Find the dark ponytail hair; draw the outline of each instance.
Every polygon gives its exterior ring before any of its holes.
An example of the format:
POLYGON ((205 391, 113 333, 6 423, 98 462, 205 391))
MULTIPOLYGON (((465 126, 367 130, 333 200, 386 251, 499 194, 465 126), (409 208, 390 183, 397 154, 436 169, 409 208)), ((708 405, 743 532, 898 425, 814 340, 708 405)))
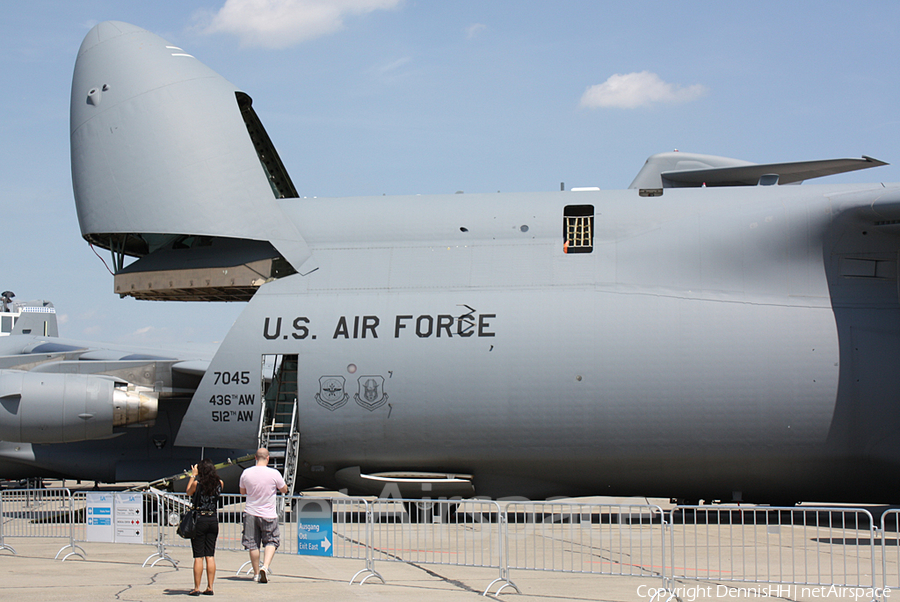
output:
POLYGON ((215 467, 211 460, 207 459, 203 459, 197 464, 198 471, 197 480, 200 486, 201 493, 208 495, 214 494, 220 485, 220 480, 215 467))

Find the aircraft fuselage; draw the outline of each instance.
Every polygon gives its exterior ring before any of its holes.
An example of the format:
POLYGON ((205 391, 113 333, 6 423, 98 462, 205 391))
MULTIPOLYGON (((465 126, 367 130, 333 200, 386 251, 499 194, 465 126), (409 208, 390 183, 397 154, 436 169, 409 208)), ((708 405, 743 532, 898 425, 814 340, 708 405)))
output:
MULTIPOLYGON (((264 284, 237 321, 194 398, 205 399, 236 387, 209 386, 212 372, 253 374, 253 391, 261 355, 297 354, 302 477, 325 484, 342 467, 359 466, 368 471, 407 469, 471 473, 478 495, 538 497, 603 493, 713 499, 781 500, 854 498, 864 486, 870 501, 895 499, 897 488, 874 476, 897 466, 896 415, 891 409, 898 379, 887 365, 900 349, 895 236, 889 226, 873 226, 864 203, 844 202, 842 194, 861 187, 804 187, 668 190, 661 197, 643 198, 635 191, 347 199, 286 200, 280 203, 310 245, 319 270, 264 284), (563 214, 571 205, 593 205, 594 239, 591 253, 563 252, 563 214)), ((223 408, 208 405, 192 418, 207 421, 211 433, 226 433, 235 423, 221 423, 223 408)))

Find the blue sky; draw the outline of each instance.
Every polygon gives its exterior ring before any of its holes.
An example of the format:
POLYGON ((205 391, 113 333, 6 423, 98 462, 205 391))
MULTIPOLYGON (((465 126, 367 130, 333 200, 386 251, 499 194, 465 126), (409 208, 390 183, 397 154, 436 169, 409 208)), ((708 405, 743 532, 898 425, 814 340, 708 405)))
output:
POLYGON ((220 342, 244 305, 139 302, 114 296, 112 277, 80 236, 71 189, 68 131, 69 93, 76 52, 86 32, 101 20, 123 20, 147 29, 188 51, 248 93, 302 196, 558 190, 560 185, 626 188, 649 155, 675 149, 769 162, 870 155, 893 165, 830 178, 830 182, 900 181, 900 3, 894 2, 575 2, 360 0, 158 0, 151 3, 104 0, 3 2, 0 67, 6 86, 0 97, 0 189, 3 200, 3 264, 0 290, 13 290, 20 299, 45 298, 57 305, 63 337, 154 346, 220 342))

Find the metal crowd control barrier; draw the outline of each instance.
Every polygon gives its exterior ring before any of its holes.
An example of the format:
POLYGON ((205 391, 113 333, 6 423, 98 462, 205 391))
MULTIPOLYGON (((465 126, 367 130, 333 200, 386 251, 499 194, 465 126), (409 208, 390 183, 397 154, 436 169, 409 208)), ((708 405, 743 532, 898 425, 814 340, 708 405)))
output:
MULTIPOLYGON (((376 569, 376 562, 447 565, 490 569, 499 572, 483 593, 517 587, 509 577, 512 569, 661 578, 666 592, 678 595, 674 580, 716 581, 717 594, 722 582, 766 584, 770 587, 747 588, 750 597, 772 597, 783 594, 785 586, 804 587, 791 592, 802 597, 827 597, 824 588, 838 588, 837 596, 887 598, 889 589, 900 589, 900 509, 885 512, 877 529, 871 514, 863 509, 811 507, 680 506, 665 513, 656 505, 594 504, 571 502, 512 502, 502 508, 497 502, 484 500, 445 500, 286 497, 279 553, 310 552, 314 538, 330 557, 365 561, 365 565, 349 582, 362 584, 372 577, 386 581, 376 569), (321 522, 310 520, 310 507, 321 522)), ((87 537, 87 493, 58 489, 0 490, 0 551, 18 552, 5 541, 9 538, 55 538, 68 540, 55 558, 85 557, 84 549, 75 543, 87 537)), ((187 495, 152 490, 143 494, 143 532, 136 542, 157 547, 144 563, 166 561, 177 567, 178 562, 166 554, 169 547, 190 548, 190 542, 175 535, 180 516, 191 504, 187 495)), ((222 495, 219 511, 218 550, 242 551, 241 536, 245 498, 241 495, 222 495)))
MULTIPOLYGON (((168 555, 165 548, 191 548, 191 541, 177 536, 177 528, 182 514, 191 508, 191 497, 181 493, 172 493, 156 490, 145 493, 149 502, 149 511, 145 510, 145 533, 151 533, 151 520, 153 533, 151 541, 145 536, 145 543, 155 543, 158 551, 149 557, 144 564, 156 557, 151 566, 164 559, 177 567, 177 562, 168 555)), ((245 501, 242 495, 223 494, 220 499, 218 514, 219 524, 219 534, 216 546, 217 550, 230 551, 242 550, 241 542, 242 516, 245 501)))
MULTIPOLYGON (((242 518, 246 501, 245 496, 237 494, 223 494, 220 498, 218 514, 219 526, 219 534, 217 542, 217 549, 232 551, 243 551, 241 543, 243 525, 242 518)), ((175 531, 177 524, 171 530, 173 537, 186 547, 190 547, 190 540, 179 539, 175 531)), ((282 533, 282 551, 293 550, 289 547, 285 547, 285 537, 282 533)), ((185 500, 189 504, 190 500, 185 495, 185 500)))
POLYGON ((508 504, 505 509, 504 533, 507 570, 531 570, 659 578, 666 584, 666 556, 665 513, 656 505, 614 505, 579 503, 522 502, 508 504))
POLYGON ((359 582, 363 583, 374 575, 384 582, 382 577, 375 569, 375 562, 403 562, 423 564, 437 564, 492 569, 498 571, 499 576, 488 588, 501 581, 506 585, 513 585, 508 581, 503 561, 500 533, 500 525, 503 515, 497 502, 482 500, 456 500, 380 499, 371 502, 367 508, 368 532, 365 542, 369 555, 366 568, 353 577, 351 584, 364 573, 370 573, 359 582))
MULTIPOLYGON (((298 496, 285 500, 284 516, 279 525, 280 535, 279 554, 294 554, 298 552, 298 526, 296 509, 298 504, 316 501, 327 503, 334 520, 334 540, 331 544, 331 557, 364 560, 369 567, 371 555, 367 547, 369 504, 366 500, 355 498, 312 498, 304 496, 298 496)), ((162 560, 178 565, 166 552, 166 548, 190 548, 190 541, 179 537, 176 532, 181 514, 191 507, 190 496, 153 490, 147 493, 148 505, 145 515, 145 543, 157 545, 157 551, 146 560, 144 564, 155 558, 151 566, 162 560)), ((245 507, 245 495, 223 494, 220 498, 218 513, 219 531, 216 550, 227 551, 245 551, 242 544, 243 514, 245 507)), ((236 571, 236 575, 252 571, 248 560, 236 571)))
MULTIPOLYGON (((702 581, 733 582, 748 582, 771 585, 832 586, 839 588, 877 588, 875 543, 877 534, 871 514, 861 509, 805 507, 682 506, 670 510, 672 578, 702 581)), ((789 590, 766 588, 751 588, 750 595, 779 595, 789 590)), ((797 594, 803 596, 805 588, 797 594)))
POLYGON ((147 558, 141 566, 145 568, 152 558, 151 568, 161 561, 169 562, 174 568, 178 569, 178 561, 170 556, 166 549, 167 541, 169 546, 173 546, 177 543, 169 538, 177 539, 175 532, 182 513, 190 508, 190 504, 183 496, 166 492, 151 488, 151 490, 144 493, 144 540, 146 544, 156 545, 156 551, 147 558))
MULTIPOLYGON (((284 499, 282 518, 279 525, 281 543, 279 553, 295 554, 300 552, 301 539, 305 539, 309 525, 302 523, 301 513, 303 508, 316 507, 318 515, 326 514, 332 522, 332 539, 328 541, 327 555, 334 558, 364 560, 366 567, 356 574, 353 579, 366 571, 379 577, 372 564, 370 549, 367 545, 371 526, 369 501, 359 498, 333 498, 300 496, 284 499)), ((244 496, 233 496, 234 500, 225 507, 230 509, 227 529, 223 529, 222 513, 220 509, 220 542, 225 538, 229 546, 219 549, 244 550, 241 540, 244 503, 244 496)), ((248 560, 237 571, 237 575, 244 573, 248 574, 253 570, 248 560)))
POLYGON ((171 499, 177 496, 156 490, 144 492, 116 491, 97 492, 108 497, 99 504, 106 507, 106 513, 90 515, 99 509, 88 498, 95 492, 81 491, 75 492, 71 495, 75 519, 72 529, 74 541, 85 543, 96 541, 156 546, 156 551, 145 560, 142 566, 147 566, 151 559, 155 559, 151 566, 161 561, 168 561, 177 569, 178 561, 172 558, 166 553, 163 529, 167 521, 178 515, 171 499), (117 532, 123 527, 119 520, 136 521, 131 527, 140 529, 139 541, 135 541, 135 533, 129 529, 125 541, 118 539, 122 534, 117 532), (91 519, 96 520, 106 518, 106 532, 97 539, 97 533, 90 534, 89 526, 91 519), (122 500, 134 496, 138 497, 137 505, 140 509, 140 516, 132 515, 135 509, 130 499, 122 500))
MULTIPOLYGON (((333 516, 333 539, 332 556, 336 558, 364 561, 365 567, 356 573, 351 579, 351 585, 357 577, 367 573, 363 581, 371 576, 375 576, 385 582, 375 569, 372 548, 366 543, 372 541, 372 505, 368 500, 357 498, 303 498, 294 498, 294 509, 301 503, 308 504, 315 502, 326 502, 331 505, 333 516)), ((296 516, 291 524, 299 529, 299 522, 296 516)))
POLYGON ((75 543, 75 535, 76 515, 70 490, 63 488, 54 489, 34 489, 4 490, 0 491, 0 540, 4 548, 16 553, 12 547, 5 544, 5 537, 24 538, 51 538, 68 539, 69 543, 63 546, 56 554, 56 560, 66 549, 71 551, 62 557, 63 561, 74 555, 84 559, 85 550, 75 543))

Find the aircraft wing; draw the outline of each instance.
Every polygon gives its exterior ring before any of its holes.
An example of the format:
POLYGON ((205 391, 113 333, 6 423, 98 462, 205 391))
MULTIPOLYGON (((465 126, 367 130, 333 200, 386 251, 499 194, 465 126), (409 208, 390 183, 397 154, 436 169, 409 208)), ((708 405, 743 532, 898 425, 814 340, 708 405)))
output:
POLYGON ((861 158, 847 158, 779 163, 756 164, 732 158, 677 152, 652 155, 629 187, 642 189, 731 186, 755 186, 761 184, 797 184, 806 180, 858 170, 887 165, 885 162, 865 156, 861 158))
POLYGON ((779 184, 799 183, 806 180, 878 166, 887 165, 884 162, 864 156, 860 159, 848 158, 782 163, 758 164, 743 166, 663 172, 661 177, 671 182, 672 187, 727 186, 756 186, 764 175, 777 175, 779 184))

